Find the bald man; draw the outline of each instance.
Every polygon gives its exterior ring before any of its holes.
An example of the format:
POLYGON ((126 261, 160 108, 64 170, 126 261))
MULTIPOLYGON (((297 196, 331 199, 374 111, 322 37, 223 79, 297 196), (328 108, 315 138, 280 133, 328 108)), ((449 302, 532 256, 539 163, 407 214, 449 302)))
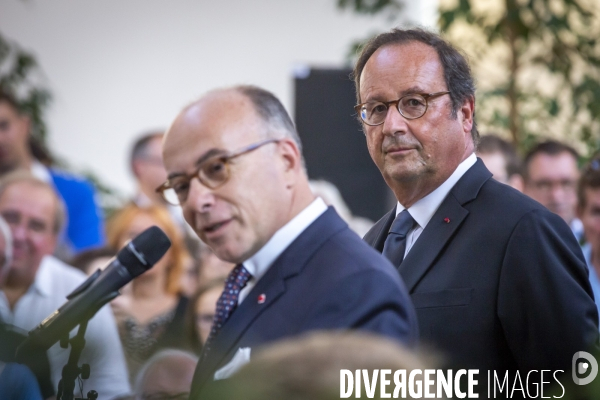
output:
POLYGON ((376 332, 409 344, 416 340, 416 319, 405 289, 390 263, 360 239, 335 212, 312 194, 303 162, 300 140, 289 116, 277 98, 263 89, 248 85, 211 92, 182 111, 169 129, 163 147, 163 157, 169 179, 158 189, 168 201, 181 204, 185 218, 200 238, 219 258, 237 265, 229 276, 226 287, 217 304, 217 314, 198 367, 192 388, 191 398, 196 399, 209 380, 227 377, 248 359, 255 348, 281 338, 317 329, 358 329, 376 332))

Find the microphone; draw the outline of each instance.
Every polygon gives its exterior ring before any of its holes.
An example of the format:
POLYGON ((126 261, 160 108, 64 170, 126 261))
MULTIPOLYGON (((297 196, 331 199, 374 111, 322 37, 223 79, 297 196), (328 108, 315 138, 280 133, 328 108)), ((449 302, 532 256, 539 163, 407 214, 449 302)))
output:
POLYGON ((67 302, 47 317, 35 328, 29 331, 29 335, 17 349, 17 359, 21 353, 24 357, 31 350, 39 351, 46 350, 62 338, 68 338, 69 332, 79 324, 90 319, 100 308, 120 294, 118 290, 133 279, 152 267, 167 251, 171 247, 171 242, 164 232, 156 226, 152 226, 130 241, 116 256, 104 270, 98 270, 76 289, 67 296, 67 302))

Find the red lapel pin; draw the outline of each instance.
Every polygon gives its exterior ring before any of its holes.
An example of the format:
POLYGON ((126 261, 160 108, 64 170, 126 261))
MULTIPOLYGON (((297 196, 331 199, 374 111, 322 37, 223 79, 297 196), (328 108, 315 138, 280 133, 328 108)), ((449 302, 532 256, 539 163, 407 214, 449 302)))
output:
POLYGON ((444 222, 446 223, 450 223, 450 219, 446 217, 445 219, 444 217, 444 222))
POLYGON ((266 300, 266 295, 263 293, 258 296, 258 304, 263 304, 266 300))

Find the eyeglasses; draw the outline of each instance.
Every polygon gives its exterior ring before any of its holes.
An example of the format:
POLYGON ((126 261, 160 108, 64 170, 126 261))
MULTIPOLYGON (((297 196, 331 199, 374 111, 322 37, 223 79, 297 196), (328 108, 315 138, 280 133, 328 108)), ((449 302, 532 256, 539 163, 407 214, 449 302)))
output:
POLYGON ((230 161, 235 158, 250 152, 270 143, 275 143, 280 141, 280 139, 268 139, 253 144, 228 154, 214 156, 200 163, 196 171, 190 175, 183 174, 169 179, 155 190, 161 194, 164 200, 173 205, 181 205, 187 200, 189 192, 190 183, 193 178, 197 178, 205 186, 210 189, 216 189, 226 183, 230 177, 230 161))
POLYGON ((577 185, 577 180, 566 179, 558 180, 543 179, 541 180, 532 181, 528 184, 539 192, 545 194, 549 194, 557 188, 564 192, 575 192, 577 185))
POLYGON ((440 96, 451 93, 448 91, 444 91, 429 94, 417 93, 406 95, 399 99, 387 102, 380 102, 376 101, 358 104, 354 108, 364 123, 371 126, 375 126, 383 124, 387 115, 388 110, 390 106, 395 105, 398 110, 403 117, 410 120, 419 118, 423 116, 427 110, 428 106, 428 100, 440 96))

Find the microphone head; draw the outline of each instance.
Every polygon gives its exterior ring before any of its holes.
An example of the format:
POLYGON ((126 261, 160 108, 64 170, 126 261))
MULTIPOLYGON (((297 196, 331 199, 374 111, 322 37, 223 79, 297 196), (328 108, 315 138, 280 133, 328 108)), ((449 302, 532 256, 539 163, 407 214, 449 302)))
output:
POLYGON ((152 226, 144 231, 133 239, 117 254, 117 258, 121 264, 127 268, 133 277, 137 276, 149 269, 158 261, 160 260, 171 246, 171 241, 163 231, 156 226, 152 226))

